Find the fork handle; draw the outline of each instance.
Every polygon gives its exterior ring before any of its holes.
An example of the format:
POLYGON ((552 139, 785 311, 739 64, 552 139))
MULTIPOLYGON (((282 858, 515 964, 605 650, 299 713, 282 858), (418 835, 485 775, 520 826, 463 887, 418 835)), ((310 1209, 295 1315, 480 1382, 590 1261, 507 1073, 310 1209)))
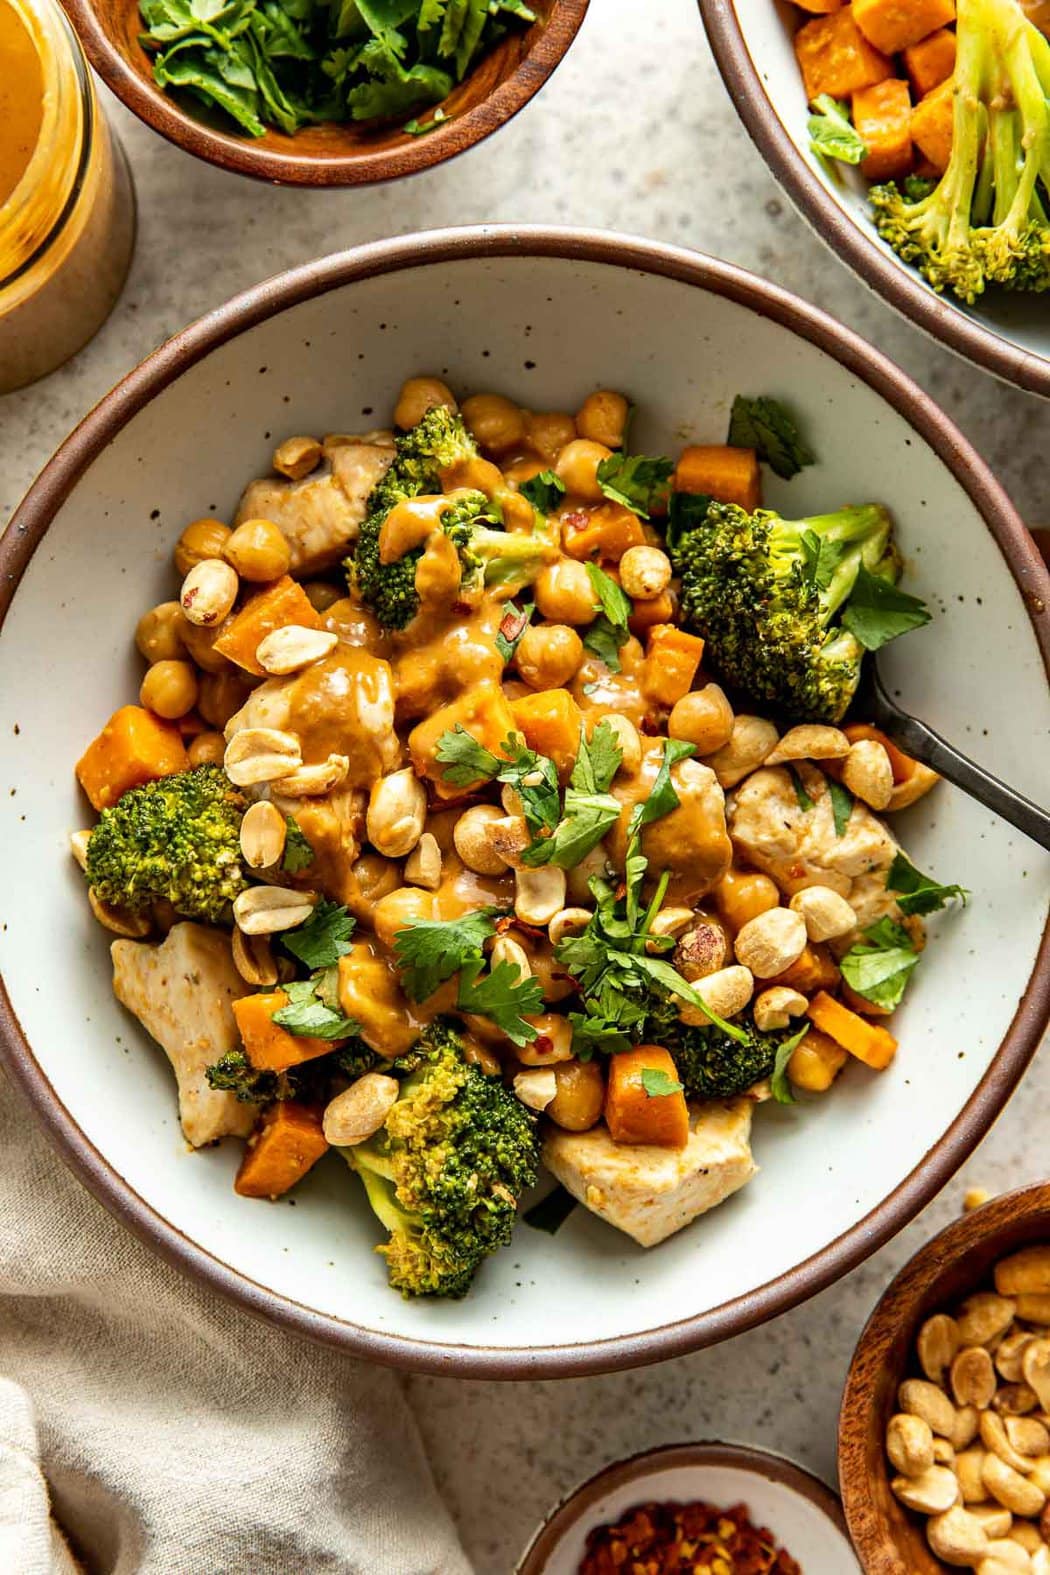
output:
POLYGON ((932 769, 1045 848, 1050 852, 1050 814, 970 760, 919 719, 900 714, 892 714, 880 719, 880 724, 904 751, 932 769))

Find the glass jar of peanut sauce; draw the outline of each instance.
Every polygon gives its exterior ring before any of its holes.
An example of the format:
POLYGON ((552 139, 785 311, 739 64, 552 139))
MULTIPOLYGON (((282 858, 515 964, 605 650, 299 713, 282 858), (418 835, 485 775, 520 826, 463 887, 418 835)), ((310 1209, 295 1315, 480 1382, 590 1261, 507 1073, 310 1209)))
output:
POLYGON ((134 195, 126 162, 105 121, 80 45, 57 0, 0 0, 0 394, 22 387, 62 364, 93 336, 114 306, 128 272, 134 241, 134 195))

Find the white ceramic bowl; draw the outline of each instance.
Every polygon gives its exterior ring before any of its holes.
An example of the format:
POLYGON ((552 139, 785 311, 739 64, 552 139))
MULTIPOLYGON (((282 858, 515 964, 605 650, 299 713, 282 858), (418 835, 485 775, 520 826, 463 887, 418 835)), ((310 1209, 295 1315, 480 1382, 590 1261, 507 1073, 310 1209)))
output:
POLYGON ((516 1575, 577 1575, 589 1530, 616 1520, 635 1505, 650 1502, 704 1502, 724 1509, 743 1502, 755 1527, 766 1527, 808 1575, 860 1575, 860 1567, 850 1545, 838 1498, 823 1482, 781 1456, 729 1444, 683 1444, 654 1450, 612 1465, 577 1488, 544 1522, 519 1564, 516 1575))
POLYGON ((867 183, 857 170, 816 156, 809 147, 805 93, 791 42, 802 15, 786 0, 699 0, 700 9, 721 74, 746 128, 782 186, 816 231, 860 277, 890 304, 952 350, 1021 388, 1050 398, 1050 303, 1047 296, 989 291, 971 308, 949 296, 937 294, 914 268, 902 262, 878 236, 870 216, 867 183))
POLYGON ((88 816, 73 779, 73 761, 110 711, 136 693, 141 669, 130 639, 139 612, 169 593, 169 551, 184 522, 203 513, 230 514, 245 479, 265 471, 280 435, 376 425, 406 374, 434 370, 460 390, 497 388, 535 406, 575 407, 594 386, 624 387, 637 402, 640 451, 723 437, 731 398, 740 391, 790 397, 821 460, 791 484, 770 486, 770 500, 797 515, 874 497, 892 506, 911 565, 911 588, 934 602, 936 621, 890 650, 888 668, 907 704, 1035 798, 1050 776, 1050 700, 1043 654, 1050 642, 1049 577, 1003 493, 957 431, 898 370, 821 314, 741 271, 688 253, 605 235, 506 229, 408 238, 323 260, 258 287, 168 342, 109 395, 54 458, 26 498, 0 550, 0 736, 3 740, 0 836, 5 853, 0 963, 10 1004, 0 1023, 5 1058, 78 1173, 108 1205, 175 1262, 270 1317, 373 1357, 423 1369, 513 1376, 591 1371, 651 1361, 717 1340, 783 1310, 852 1267, 907 1221, 961 1163, 1002 1106, 1034 1050, 1047 1017, 1049 858, 947 787, 909 813, 904 838, 918 865, 973 889, 970 908, 941 921, 898 1024, 904 1049, 885 1076, 851 1066, 830 1097, 796 1109, 762 1108, 755 1126, 759 1178, 723 1208, 649 1254, 580 1209, 554 1239, 524 1227, 461 1303, 404 1302, 388 1289, 366 1203, 338 1160, 325 1160, 290 1200, 268 1206, 232 1194, 239 1144, 191 1155, 181 1142, 168 1063, 111 997, 106 937, 91 917, 65 839, 88 816))

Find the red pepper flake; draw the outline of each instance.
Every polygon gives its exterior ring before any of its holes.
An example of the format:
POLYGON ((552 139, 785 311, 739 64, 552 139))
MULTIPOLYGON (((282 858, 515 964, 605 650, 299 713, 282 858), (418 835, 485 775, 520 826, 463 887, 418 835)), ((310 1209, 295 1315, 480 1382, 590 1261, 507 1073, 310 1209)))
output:
POLYGON ((549 1035, 542 1034, 538 1034, 532 1042, 532 1048, 537 1052, 544 1055, 550 1053, 553 1048, 553 1041, 549 1035))
POLYGON ((743 1503, 726 1510, 701 1502, 680 1503, 644 1503, 627 1512, 620 1520, 591 1529, 577 1575, 802 1575, 801 1568, 789 1554, 778 1548, 771 1532, 754 1526, 743 1503))
POLYGON ((512 645, 520 638, 529 622, 529 615, 523 611, 517 609, 513 609, 505 615, 500 624, 499 631, 505 641, 512 645))

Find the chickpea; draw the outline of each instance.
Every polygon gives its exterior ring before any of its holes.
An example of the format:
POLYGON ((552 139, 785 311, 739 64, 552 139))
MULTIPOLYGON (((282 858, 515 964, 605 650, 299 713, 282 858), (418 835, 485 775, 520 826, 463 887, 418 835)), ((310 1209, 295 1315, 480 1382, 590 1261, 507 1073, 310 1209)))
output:
POLYGON ((671 564, 667 554, 657 547, 646 545, 638 545, 627 550, 620 561, 620 581, 623 589, 632 599, 650 600, 661 595, 668 587, 671 577, 671 564))
POLYGON ((198 706, 201 716, 214 728, 223 729, 232 716, 243 706, 252 688, 243 677, 234 670, 214 674, 206 674, 200 679, 198 706))
POLYGON ((526 683, 536 690, 559 688, 567 686, 577 671, 583 659, 583 647, 581 639, 574 629, 565 624, 548 624, 527 627, 517 647, 516 656, 517 670, 526 683))
POLYGON ((136 626, 135 643, 139 652, 147 662, 173 661, 185 655, 181 631, 184 622, 180 604, 176 601, 168 601, 160 604, 144 614, 136 626))
POLYGON ((580 438, 568 443, 560 452, 554 467, 555 473, 564 484, 568 492, 588 502, 601 503, 604 497, 597 479, 597 468, 602 461, 611 457, 611 450, 603 444, 580 438))
POLYGON ((224 757, 226 744, 222 733, 215 731, 199 733, 187 746, 187 753, 191 766, 195 767, 206 764, 221 765, 224 757))
POLYGON ((375 936, 382 946, 392 948, 397 931, 419 919, 431 920, 436 917, 434 894, 423 889, 409 886, 396 888, 386 893, 373 904, 372 923, 375 936))
POLYGON ((222 553, 241 578, 251 582, 262 582, 275 580, 287 573, 291 563, 291 552, 288 542, 275 524, 265 519, 252 519, 244 522, 233 531, 226 542, 222 553))
POLYGON ((454 411, 458 408, 455 398, 445 383, 436 377, 422 376, 406 380, 400 390, 394 413, 394 423, 404 431, 418 424, 430 409, 442 406, 454 411))
POLYGON ((345 590, 327 581, 318 580, 303 583, 302 588, 315 611, 322 614, 338 602, 345 599, 345 590))
POLYGON ((541 571, 535 586, 536 604, 542 616, 554 622, 575 625, 589 625, 597 615, 598 603, 585 565, 572 559, 562 559, 541 571))
POLYGON ((569 1062, 572 1058, 572 1027, 567 1017, 557 1013, 547 1012, 525 1018, 537 1031, 537 1036, 527 1044, 519 1048, 517 1054, 523 1065, 532 1066, 547 1066, 569 1062))
POLYGON ((600 390, 588 395, 577 414, 576 425, 581 437, 604 445, 610 448, 617 448, 622 445, 630 407, 627 399, 621 394, 611 390, 600 390))
POLYGON ((182 533, 174 550, 174 562, 176 571, 184 578, 194 566, 207 559, 221 557, 226 543, 232 532, 221 520, 207 516, 189 524, 182 533))
POLYGON ((747 923, 762 914, 780 906, 780 893, 770 877, 757 873, 746 873, 730 870, 715 889, 714 896, 719 913, 731 930, 736 933, 747 923))
POLYGON ((548 465, 554 462, 561 451, 578 436, 573 416, 563 412, 537 412, 525 414, 525 436, 528 446, 548 465))
POLYGON ((494 453, 503 453, 520 446, 525 440, 525 423, 523 413, 513 402, 501 395, 479 394, 465 400, 462 407, 463 419, 481 447, 494 453))
POLYGON ((159 661, 150 666, 143 678, 139 696, 142 706, 165 720, 175 720, 186 715, 197 704, 198 688, 196 670, 191 662, 171 659, 159 661))
POLYGON ((546 1107, 546 1114, 563 1129, 576 1132, 586 1131, 596 1125, 602 1113, 605 1091, 601 1069, 596 1061, 584 1062, 572 1060, 556 1064, 553 1068, 557 1086, 555 1097, 546 1107))
POLYGON ((669 737, 693 742, 701 756, 715 753, 729 742, 733 731, 734 715, 730 704, 722 688, 714 683, 707 683, 702 689, 690 692, 674 704, 668 723, 669 737))
POLYGON ((223 656, 214 650, 214 643, 222 631, 222 625, 207 627, 192 623, 183 616, 183 622, 177 627, 182 642, 190 656, 199 668, 208 673, 218 673, 232 670, 232 664, 223 656))

